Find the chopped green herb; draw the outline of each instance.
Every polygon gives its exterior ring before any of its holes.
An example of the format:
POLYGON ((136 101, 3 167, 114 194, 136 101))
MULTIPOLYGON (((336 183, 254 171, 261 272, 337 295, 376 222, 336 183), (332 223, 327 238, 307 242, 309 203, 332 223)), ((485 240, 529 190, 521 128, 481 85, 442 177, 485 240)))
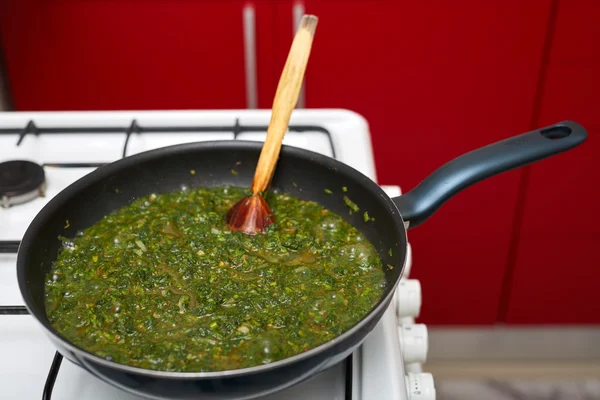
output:
POLYGON ((324 192, 329 195, 333 194, 332 193, 332 191, 328 189, 324 189, 324 192))
POLYGON ((392 256, 393 252, 392 254, 392 250, 390 247, 389 252, 389 256, 392 256))
POLYGON ((190 174, 193 175, 197 174, 196 173, 196 171, 192 169, 191 171, 190 169, 190 174))
POLYGON ((369 221, 369 217, 368 212, 365 211, 363 215, 364 221, 367 222, 369 221))
POLYGON ((361 320, 381 298, 385 282, 384 269, 375 248, 361 237, 360 232, 341 217, 313 202, 304 201, 283 193, 269 193, 269 203, 278 221, 263 234, 251 236, 229 230, 223 217, 237 200, 247 194, 247 188, 222 187, 195 189, 138 198, 129 205, 108 215, 73 238, 59 237, 65 243, 47 276, 45 306, 50 323, 61 335, 87 351, 125 365, 167 371, 213 371, 250 367, 283 359, 315 347, 338 336, 361 320))
POLYGON ((347 187, 345 186, 341 188, 343 189, 342 190, 343 192, 347 192, 347 187))
POLYGON ((359 207, 346 196, 344 196, 343 199, 345 203, 350 209, 350 210, 354 212, 358 212, 360 210, 359 207))
POLYGON ((238 175, 238 173, 235 169, 231 169, 231 174, 236 175, 238 175))
POLYGON ((69 220, 66 220, 66 225, 65 223, 64 229, 68 229, 70 226, 69 220))
POLYGON ((145 245, 139 240, 135 240, 136 245, 143 251, 141 252, 145 252, 147 249, 145 245))

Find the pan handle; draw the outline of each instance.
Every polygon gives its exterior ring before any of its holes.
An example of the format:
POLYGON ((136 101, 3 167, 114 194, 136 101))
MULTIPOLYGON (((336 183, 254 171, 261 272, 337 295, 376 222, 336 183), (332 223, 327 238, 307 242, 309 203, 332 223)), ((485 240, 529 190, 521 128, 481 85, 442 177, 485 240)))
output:
POLYGON ((462 155, 447 163, 435 171, 409 192, 401 196, 392 199, 403 218, 408 229, 421 224, 436 212, 447 200, 468 187, 482 180, 516 168, 530 164, 573 148, 585 141, 587 137, 587 132, 581 125, 572 121, 565 121, 535 130, 494 143, 462 155))

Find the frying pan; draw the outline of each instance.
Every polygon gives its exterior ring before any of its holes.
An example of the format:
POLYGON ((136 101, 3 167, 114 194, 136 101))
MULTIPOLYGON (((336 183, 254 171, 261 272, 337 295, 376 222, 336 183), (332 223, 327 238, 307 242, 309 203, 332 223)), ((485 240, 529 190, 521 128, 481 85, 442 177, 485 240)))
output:
POLYGON ((412 190, 399 197, 391 198, 372 180, 344 163, 323 155, 295 147, 283 146, 271 188, 307 200, 312 200, 341 215, 361 231, 376 248, 383 263, 394 267, 386 270, 386 286, 380 301, 363 319, 343 334, 309 351, 268 364, 243 369, 201 373, 155 371, 123 365, 94 355, 69 342, 49 324, 44 308, 44 287, 45 277, 61 245, 59 235, 74 237, 76 232, 90 226, 112 211, 129 204, 137 197, 178 190, 184 185, 191 187, 228 185, 250 187, 262 143, 232 140, 206 142, 169 146, 131 156, 101 167, 73 183, 49 201, 30 224, 19 247, 17 262, 17 273, 20 290, 27 308, 63 356, 108 383, 132 393, 155 399, 223 399, 228 398, 247 399, 273 393, 298 383, 340 362, 355 350, 379 321, 389 305, 404 268, 407 249, 407 229, 420 225, 456 193, 481 180, 568 150, 584 142, 587 137, 586 129, 574 122, 566 121, 507 139, 460 156, 439 168, 412 190), (360 213, 349 214, 342 195, 347 196, 360 207, 360 213), (362 217, 365 210, 376 220, 365 222, 362 217), (235 164, 239 175, 232 175, 230 171, 235 164), (325 188, 332 190, 333 195, 325 194, 325 188))

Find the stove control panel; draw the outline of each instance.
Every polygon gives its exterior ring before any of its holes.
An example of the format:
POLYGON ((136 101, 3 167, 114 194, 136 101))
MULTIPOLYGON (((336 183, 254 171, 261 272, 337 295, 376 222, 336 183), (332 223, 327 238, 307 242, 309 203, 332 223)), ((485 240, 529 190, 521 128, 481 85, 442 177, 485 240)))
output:
POLYGON ((425 363, 428 351, 428 332, 426 326, 423 324, 401 324, 398 328, 398 336, 401 348, 402 348, 403 359, 405 364, 416 363, 425 363))
POLYGON ((414 279, 402 279, 398 284, 396 295, 396 312, 399 319, 407 317, 415 318, 419 316, 421 307, 421 286, 419 281, 414 279))
POLYGON ((436 400, 436 392, 433 378, 430 373, 410 373, 405 377, 408 396, 408 400, 436 400))

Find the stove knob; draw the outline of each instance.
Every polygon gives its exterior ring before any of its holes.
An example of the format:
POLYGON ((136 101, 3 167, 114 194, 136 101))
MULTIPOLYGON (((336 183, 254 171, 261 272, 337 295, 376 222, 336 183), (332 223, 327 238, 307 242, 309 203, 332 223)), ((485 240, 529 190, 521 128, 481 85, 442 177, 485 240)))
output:
POLYGON ((421 286, 419 280, 410 279, 405 280, 401 280, 398 284, 396 292, 396 312, 398 318, 409 317, 418 317, 420 313, 421 303, 421 286))
POLYGON ((436 400, 436 392, 433 378, 430 373, 409 373, 405 378, 409 400, 436 400))
POLYGON ((426 326, 423 324, 406 324, 399 326, 398 333, 399 340, 402 351, 403 360, 405 364, 414 363, 423 363, 427 360, 428 346, 428 332, 426 326))

